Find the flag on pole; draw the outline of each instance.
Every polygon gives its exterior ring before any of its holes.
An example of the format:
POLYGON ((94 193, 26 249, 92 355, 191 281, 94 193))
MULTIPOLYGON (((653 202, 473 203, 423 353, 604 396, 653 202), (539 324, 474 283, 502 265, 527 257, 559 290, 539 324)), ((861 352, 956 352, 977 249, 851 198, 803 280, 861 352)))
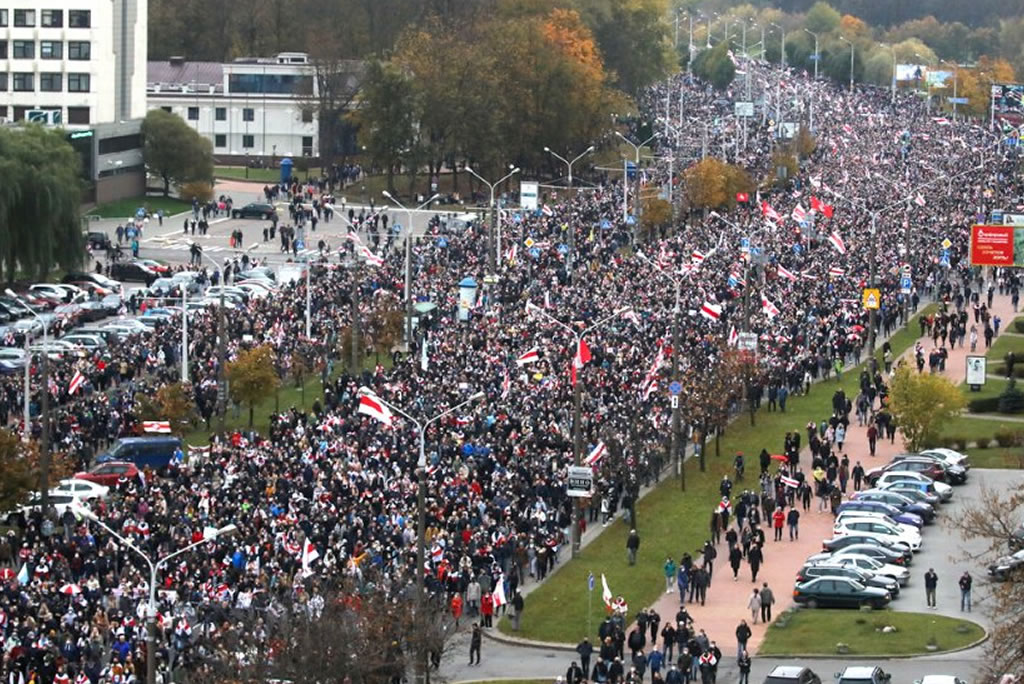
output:
POLYGON ((796 281, 798 278, 798 276, 781 265, 780 264, 777 268, 778 275, 791 281, 796 281))
POLYGON ((657 374, 664 362, 664 345, 659 346, 659 347, 652 365, 645 376, 644 391, 644 398, 646 401, 657 386, 657 374))
POLYGON ((731 326, 730 331, 728 337, 728 346, 736 346, 738 339, 738 333, 735 328, 735 326, 731 326))
POLYGON ((602 599, 605 604, 607 612, 612 613, 613 595, 608 586, 605 575, 602 572, 601 576, 602 586, 602 599))
POLYGON ((171 426, 169 421, 143 421, 143 432, 169 434, 171 431, 171 426))
POLYGON ((777 223, 781 220, 781 216, 766 202, 768 201, 762 201, 761 207, 762 209, 762 213, 764 217, 777 223))
POLYGON ((828 240, 833 247, 841 254, 846 254, 847 249, 844 241, 837 231, 834 231, 829 235, 828 240))
POLYGON ((843 276, 845 272, 842 268, 834 266, 829 268, 828 272, 829 278, 834 278, 843 276))
POLYGON ((721 305, 717 305, 706 300, 702 305, 700 313, 707 318, 711 320, 717 321, 721 318, 722 309, 721 305))
POLYGON ((584 460, 584 465, 592 467, 599 463, 606 453, 607 449, 603 441, 601 441, 595 446, 584 460))
POLYGON ((781 482, 786 486, 792 488, 796 488, 799 486, 799 482, 795 478, 789 477, 785 475, 781 475, 780 478, 781 482))
POLYGON ((25 585, 29 583, 29 574, 28 570, 27 563, 23 563, 22 566, 17 575, 17 580, 21 585, 25 585))
POLYGON ((547 204, 543 204, 545 205, 542 205, 542 211, 543 215, 549 217, 553 216, 553 211, 547 204))
POLYGON ((68 388, 68 395, 74 395, 84 382, 85 378, 81 371, 76 369, 75 373, 70 382, 68 388))
POLYGON ((795 222, 800 223, 804 223, 807 219, 807 213, 799 203, 792 211, 791 216, 795 222))
POLYGON ((383 266, 385 262, 385 260, 371 251, 366 245, 361 245, 359 250, 362 255, 368 264, 378 267, 383 266))
POLYGON ((698 264, 702 263, 705 259, 706 255, 698 250, 693 250, 691 257, 693 261, 698 264))
POLYGON ((585 364, 589 362, 592 358, 590 350, 585 340, 581 338, 578 344, 576 354, 572 362, 571 377, 572 386, 576 386, 577 370, 582 368, 585 364))
POLYGON ((539 352, 537 346, 529 350, 518 357, 517 362, 516 360, 517 365, 521 366, 536 362, 539 360, 539 352))
POLYGON ((920 193, 918 193, 913 201, 920 206, 923 207, 926 205, 926 201, 920 193))
POLYGON ((307 539, 303 547, 302 557, 301 562, 304 576, 308 576, 312 574, 312 570, 310 568, 311 563, 319 558, 319 554, 314 544, 307 539))
POLYGON ((428 354, 429 336, 428 332, 424 337, 424 338, 421 344, 421 357, 420 361, 421 369, 424 373, 428 370, 429 364, 428 354))
POLYGON ((813 281, 818 280, 818 276, 814 274, 809 271, 805 271, 801 272, 801 278, 813 281))
POLYGON ((367 415, 374 418, 390 427, 393 422, 393 416, 387 406, 380 401, 375 395, 364 395, 360 397, 360 401, 357 413, 367 415))
POLYGON ((816 197, 812 196, 810 201, 812 209, 828 218, 832 218, 834 208, 830 205, 826 204, 816 197))
POLYGON ((504 574, 501 574, 497 579, 495 585, 495 589, 492 595, 493 603, 493 607, 497 608, 508 603, 504 586, 504 574))
POLYGON ((766 297, 762 295, 762 306, 763 312, 767 315, 770 320, 780 313, 778 308, 766 297))
POLYGON ((510 375, 507 368, 504 371, 504 375, 502 383, 502 392, 501 397, 503 400, 507 398, 510 392, 511 386, 511 380, 510 375))

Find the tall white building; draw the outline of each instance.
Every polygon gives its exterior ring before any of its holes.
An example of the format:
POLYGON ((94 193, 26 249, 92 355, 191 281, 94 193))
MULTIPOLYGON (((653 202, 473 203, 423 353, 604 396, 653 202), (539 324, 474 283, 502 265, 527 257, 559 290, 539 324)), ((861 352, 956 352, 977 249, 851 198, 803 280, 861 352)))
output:
POLYGON ((30 110, 45 110, 56 113, 47 120, 70 128, 137 119, 146 115, 145 97, 147 41, 147 0, 0 0, 0 117, 9 122, 25 120, 30 110))
POLYGON ((269 161, 286 157, 318 157, 319 132, 315 107, 311 106, 316 96, 315 70, 305 53, 282 53, 272 58, 241 58, 229 63, 187 61, 176 56, 166 61, 152 61, 148 63, 147 106, 151 109, 160 108, 178 115, 212 143, 215 157, 222 163, 244 163, 262 158, 269 161))

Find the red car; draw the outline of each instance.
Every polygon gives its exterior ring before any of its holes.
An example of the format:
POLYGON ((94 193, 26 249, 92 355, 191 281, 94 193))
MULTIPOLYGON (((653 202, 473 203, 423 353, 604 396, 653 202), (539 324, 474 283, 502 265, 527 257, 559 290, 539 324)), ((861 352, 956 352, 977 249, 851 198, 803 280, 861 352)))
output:
POLYGON ((119 481, 122 476, 129 479, 138 478, 139 470, 133 463, 116 461, 111 461, 94 466, 89 472, 76 473, 73 478, 86 480, 111 487, 116 487, 119 481))

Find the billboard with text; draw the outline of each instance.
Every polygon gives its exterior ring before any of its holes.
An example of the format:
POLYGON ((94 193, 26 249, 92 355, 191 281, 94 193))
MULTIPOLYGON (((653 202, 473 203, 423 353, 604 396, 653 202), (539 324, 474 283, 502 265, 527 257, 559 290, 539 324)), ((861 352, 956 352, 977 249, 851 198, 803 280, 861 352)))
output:
POLYGON ((1024 226, 1000 225, 973 225, 971 229, 970 244, 970 263, 974 266, 1024 267, 1024 226))
POLYGON ((994 104, 996 114, 1015 113, 1020 114, 1024 109, 1022 102, 1024 99, 1024 85, 1012 84, 995 84, 992 89, 992 93, 995 101, 994 104))

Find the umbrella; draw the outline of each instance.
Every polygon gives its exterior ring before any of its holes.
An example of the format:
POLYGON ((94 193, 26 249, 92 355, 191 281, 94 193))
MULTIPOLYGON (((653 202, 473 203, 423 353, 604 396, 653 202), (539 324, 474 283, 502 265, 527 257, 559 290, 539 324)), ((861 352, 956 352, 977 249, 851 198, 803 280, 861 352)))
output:
POLYGON ((10 568, 2 568, 0 571, 0 580, 6 581, 7 580, 11 580, 15 578, 16 574, 14 570, 10 568))
POLYGON ((60 593, 71 596, 77 595, 81 593, 81 587, 76 584, 64 584, 60 589, 60 593))
POLYGON ((771 459, 777 460, 784 463, 788 463, 788 459, 786 455, 780 454, 771 454, 771 459))

